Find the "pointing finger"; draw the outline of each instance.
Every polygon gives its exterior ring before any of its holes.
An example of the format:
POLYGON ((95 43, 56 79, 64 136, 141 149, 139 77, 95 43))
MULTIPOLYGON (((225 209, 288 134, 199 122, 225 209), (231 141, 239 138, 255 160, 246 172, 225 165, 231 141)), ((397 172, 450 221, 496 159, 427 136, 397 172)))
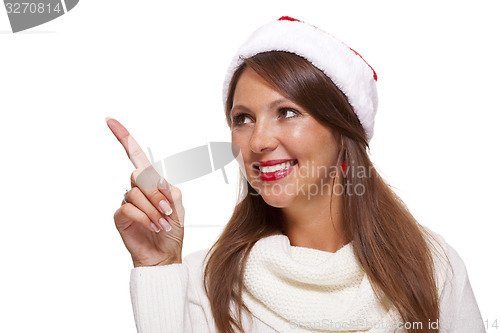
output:
POLYGON ((152 164, 151 163, 139 145, 136 141, 122 124, 113 118, 107 117, 106 120, 107 125, 124 148, 130 160, 133 164, 136 169, 145 169, 152 164))

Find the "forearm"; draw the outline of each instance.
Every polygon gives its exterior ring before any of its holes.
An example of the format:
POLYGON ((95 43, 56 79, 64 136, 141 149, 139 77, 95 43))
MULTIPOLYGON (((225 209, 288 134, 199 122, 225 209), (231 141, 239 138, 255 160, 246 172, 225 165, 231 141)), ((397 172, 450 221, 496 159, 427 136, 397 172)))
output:
POLYGON ((187 295, 189 279, 188 268, 182 264, 174 264, 166 266, 140 267, 132 269, 130 280, 130 288, 132 304, 136 325, 138 333, 188 332, 191 331, 188 307, 188 299, 187 295))

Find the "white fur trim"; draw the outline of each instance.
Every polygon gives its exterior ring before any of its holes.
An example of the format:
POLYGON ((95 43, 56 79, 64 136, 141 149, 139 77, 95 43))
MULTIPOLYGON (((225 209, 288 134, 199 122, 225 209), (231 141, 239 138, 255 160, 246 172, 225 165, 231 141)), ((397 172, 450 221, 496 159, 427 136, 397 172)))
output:
POLYGON ((242 62, 240 56, 247 58, 259 53, 270 51, 287 51, 302 56, 327 75, 346 96, 358 117, 367 135, 368 143, 373 135, 374 120, 378 104, 378 97, 374 72, 364 60, 346 45, 333 36, 305 22, 282 20, 268 23, 256 30, 239 49, 232 61, 225 76, 223 87, 223 105, 225 105, 230 81, 235 71, 242 62))

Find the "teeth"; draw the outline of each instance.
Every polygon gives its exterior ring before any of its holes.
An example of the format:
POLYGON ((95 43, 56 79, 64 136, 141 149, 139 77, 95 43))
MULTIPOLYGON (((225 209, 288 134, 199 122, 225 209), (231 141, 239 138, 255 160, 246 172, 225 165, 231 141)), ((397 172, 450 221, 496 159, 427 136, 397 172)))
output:
POLYGON ((295 164, 291 161, 288 161, 283 163, 271 166, 264 166, 259 167, 260 171, 263 173, 269 173, 284 170, 295 164))

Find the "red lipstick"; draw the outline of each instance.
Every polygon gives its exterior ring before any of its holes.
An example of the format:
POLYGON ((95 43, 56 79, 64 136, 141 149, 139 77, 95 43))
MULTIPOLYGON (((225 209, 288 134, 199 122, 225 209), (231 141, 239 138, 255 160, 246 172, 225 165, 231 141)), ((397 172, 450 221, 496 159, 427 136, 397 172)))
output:
POLYGON ((274 181, 285 177, 293 171, 293 169, 298 162, 296 159, 282 159, 278 160, 273 160, 258 162, 253 165, 257 170, 259 172, 259 176, 262 181, 274 181), (263 167, 276 165, 291 161, 289 162, 293 162, 291 166, 285 169, 272 172, 263 172, 258 169, 259 166, 263 167))
POLYGON ((290 161, 295 161, 295 159, 281 159, 277 160, 272 160, 257 162, 253 163, 254 167, 266 166, 270 166, 274 165, 279 164, 290 161))

